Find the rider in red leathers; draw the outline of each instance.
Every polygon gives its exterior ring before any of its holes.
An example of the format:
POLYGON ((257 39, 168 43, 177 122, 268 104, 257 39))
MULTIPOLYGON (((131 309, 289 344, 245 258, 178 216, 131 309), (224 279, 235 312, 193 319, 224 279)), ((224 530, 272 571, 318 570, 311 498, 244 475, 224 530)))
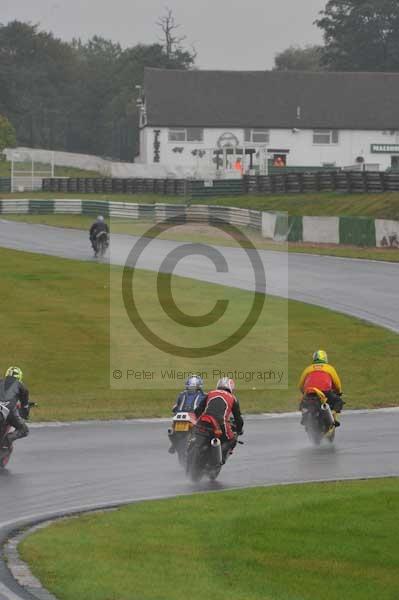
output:
POLYGON ((228 452, 234 448, 237 442, 236 437, 243 434, 243 421, 239 403, 237 399, 234 395, 235 384, 233 380, 225 377, 218 381, 216 390, 209 392, 197 408, 196 414, 200 421, 204 421, 213 426, 215 433, 220 438, 222 445, 223 462, 224 462, 228 452), (233 431, 230 419, 233 416, 236 434, 233 431))

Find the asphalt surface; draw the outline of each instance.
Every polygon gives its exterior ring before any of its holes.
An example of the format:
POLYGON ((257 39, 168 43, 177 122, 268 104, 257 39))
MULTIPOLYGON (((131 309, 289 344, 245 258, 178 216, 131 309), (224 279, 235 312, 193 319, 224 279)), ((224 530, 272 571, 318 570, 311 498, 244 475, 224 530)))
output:
MULTIPOLYGON (((215 484, 204 483, 194 486, 186 480, 174 457, 167 454, 167 422, 96 423, 33 427, 29 439, 18 442, 8 469, 0 473, 0 539, 17 525, 55 514, 107 504, 203 491, 281 483, 399 475, 398 446, 399 410, 346 414, 334 445, 312 448, 299 424, 297 416, 248 419, 245 428, 245 446, 239 447, 215 484)), ((266 272, 268 292, 339 310, 399 332, 399 265, 333 258, 259 251, 266 272)), ((0 221, 0 246, 81 260, 91 260, 86 232, 0 221)), ((254 289, 254 276, 242 251, 231 248, 218 248, 235 270, 221 275, 207 258, 191 256, 180 262, 175 273, 245 289, 254 289)), ((156 270, 167 253, 181 244, 157 240, 144 254, 137 266, 156 270)), ((15 600, 26 596, 11 579, 4 566, 0 564, 0 600, 15 600)), ((113 264, 124 264, 134 241, 127 236, 114 236, 111 257, 113 264)))
MULTIPOLYGON (((244 446, 239 446, 223 469, 218 481, 214 483, 205 482, 195 485, 187 480, 175 456, 168 455, 167 422, 115 422, 33 427, 29 438, 18 443, 8 469, 0 473, 0 533, 17 524, 61 512, 67 512, 104 504, 172 496, 210 490, 218 491, 249 486, 299 482, 399 475, 397 432, 399 428, 399 408, 387 411, 347 413, 333 446, 327 442, 319 448, 312 447, 298 421, 298 415, 248 418, 245 425, 244 446)), ((4 585, 16 592, 18 588, 5 571, 0 569, 0 599, 15 600, 5 592, 4 585)))

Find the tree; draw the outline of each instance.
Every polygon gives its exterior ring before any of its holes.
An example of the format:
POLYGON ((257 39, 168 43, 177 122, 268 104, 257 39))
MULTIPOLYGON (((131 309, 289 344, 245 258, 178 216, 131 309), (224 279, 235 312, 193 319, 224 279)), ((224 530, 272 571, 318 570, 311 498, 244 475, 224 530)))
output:
POLYGON ((315 22, 324 32, 325 47, 323 51, 322 62, 329 70, 362 71, 399 71, 399 0, 329 0, 324 10, 320 14, 320 18, 315 22))
POLYGON ((16 145, 16 141, 15 130, 11 123, 10 123, 8 119, 0 114, 0 155, 4 149, 8 147, 13 147, 16 145))
POLYGON ((321 64, 322 50, 321 46, 309 45, 303 48, 296 46, 291 46, 275 56, 275 65, 274 70, 285 71, 319 71, 324 69, 321 64))
POLYGON ((62 148, 65 143, 65 133, 67 126, 70 107, 70 87, 74 74, 73 64, 75 55, 69 45, 55 38, 52 34, 40 31, 36 25, 14 21, 4 26, 0 25, 0 111, 8 117, 15 127, 19 143, 31 146, 62 148))
POLYGON ((74 40, 70 43, 59 40, 50 33, 40 30, 37 25, 15 21, 0 26, 0 111, 15 127, 18 144, 30 146, 94 154, 126 160, 132 160, 138 143, 138 131, 136 102, 137 96, 136 85, 142 85, 145 67, 186 69, 192 67, 196 55, 182 47, 183 38, 176 35, 176 25, 172 13, 168 12, 164 20, 165 43, 139 44, 123 50, 118 43, 96 36, 85 42, 74 40))
POLYGON ((186 39, 186 35, 178 36, 177 31, 180 27, 180 25, 176 23, 173 12, 170 8, 166 8, 166 13, 156 21, 157 26, 161 28, 162 34, 161 40, 165 54, 171 67, 176 66, 176 68, 190 68, 194 64, 196 57, 196 52, 194 48, 190 51, 183 48, 182 44, 186 39))

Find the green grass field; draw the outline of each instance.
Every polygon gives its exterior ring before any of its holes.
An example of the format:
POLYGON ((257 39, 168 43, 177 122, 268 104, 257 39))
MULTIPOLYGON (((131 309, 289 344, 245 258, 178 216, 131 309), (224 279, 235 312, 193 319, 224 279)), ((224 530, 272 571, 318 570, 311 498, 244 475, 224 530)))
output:
MULTIPOLYGON (((268 195, 220 197, 205 199, 189 199, 190 204, 206 204, 249 208, 258 210, 287 212, 291 215, 314 216, 366 216, 389 219, 399 220, 399 192, 375 194, 344 194, 329 192, 330 193, 268 195)), ((37 193, 13 194, 0 193, 0 198, 45 198, 49 199, 60 198, 82 198, 90 200, 110 200, 123 202, 146 203, 186 203, 188 198, 173 196, 166 196, 151 194, 88 194, 48 193, 36 192, 37 193)))
MULTIPOLYGON (((387 249, 339 246, 299 243, 276 243, 267 241, 257 232, 248 228, 241 228, 245 234, 257 248, 268 250, 301 253, 308 253, 312 254, 393 262, 399 262, 399 251, 396 247, 387 249)), ((62 215, 58 214, 44 215, 3 215, 6 219, 15 221, 55 226, 60 227, 88 230, 93 221, 93 217, 82 215, 62 215)), ((161 235, 161 239, 166 239, 224 245, 237 245, 229 236, 220 235, 220 231, 205 225, 195 224, 196 232, 182 228, 168 231, 161 235)), ((112 219, 112 232, 117 233, 128 233, 132 235, 144 235, 153 224, 148 221, 130 221, 122 219, 112 219)))
MULTIPOLYGON (((37 420, 62 420, 104 418, 156 417, 169 415, 175 392, 167 389, 155 390, 109 390, 109 271, 107 265, 74 261, 0 249, 0 290, 1 306, 0 319, 3 343, 0 348, 0 370, 13 363, 22 366, 33 398, 41 404, 33 416, 37 420)), ((398 337, 393 333, 349 317, 297 302, 268 297, 265 327, 269 327, 267 349, 273 358, 284 361, 284 340, 274 340, 273 333, 284 327, 284 315, 288 307, 289 359, 288 389, 268 391, 249 390, 239 391, 243 409, 247 413, 294 410, 297 406, 298 396, 296 386, 301 370, 309 361, 312 351, 325 346, 343 379, 348 408, 391 406, 397 404, 397 398, 392 392, 396 387, 396 372, 390 367, 399 360, 398 337)), ((220 298, 226 296, 226 289, 193 280, 173 277, 173 286, 183 310, 201 315, 220 298)), ((158 306, 153 299, 155 273, 137 272, 141 301, 145 307, 147 317, 155 323, 158 318, 158 306)), ((257 351, 256 336, 236 347, 236 353, 232 358, 248 365, 257 351)), ((252 301, 252 294, 229 287, 229 296, 238 314, 252 301)), ((150 364, 154 357, 145 354, 146 344, 138 338, 135 355, 150 364)), ((121 349, 132 340, 127 330, 121 333, 121 349)), ((191 371, 192 365, 188 359, 186 366, 191 371)), ((229 319, 240 318, 233 313, 229 319)))
POLYGON ((137 504, 109 513, 88 515, 54 524, 29 536, 19 547, 23 559, 29 563, 33 572, 59 600, 175 600, 214 598, 242 600, 397 600, 399 589, 399 479, 275 487, 210 494, 137 504))

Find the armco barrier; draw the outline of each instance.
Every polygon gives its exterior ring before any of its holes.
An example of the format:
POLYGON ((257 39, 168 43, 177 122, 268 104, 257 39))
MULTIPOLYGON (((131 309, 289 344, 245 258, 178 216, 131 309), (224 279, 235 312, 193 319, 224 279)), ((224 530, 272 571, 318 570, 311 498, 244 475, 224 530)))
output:
POLYGON ((284 241, 323 244, 342 244, 366 247, 386 247, 399 248, 399 221, 376 219, 365 217, 312 217, 290 216, 285 213, 271 213, 241 208, 209 205, 181 204, 166 204, 162 203, 150 204, 77 199, 37 200, 5 200, 0 200, 0 214, 80 214, 94 217, 100 213, 109 218, 113 217, 160 222, 172 217, 183 223, 193 221, 214 224, 223 222, 240 227, 249 227, 262 233, 262 237, 280 242, 284 241))

